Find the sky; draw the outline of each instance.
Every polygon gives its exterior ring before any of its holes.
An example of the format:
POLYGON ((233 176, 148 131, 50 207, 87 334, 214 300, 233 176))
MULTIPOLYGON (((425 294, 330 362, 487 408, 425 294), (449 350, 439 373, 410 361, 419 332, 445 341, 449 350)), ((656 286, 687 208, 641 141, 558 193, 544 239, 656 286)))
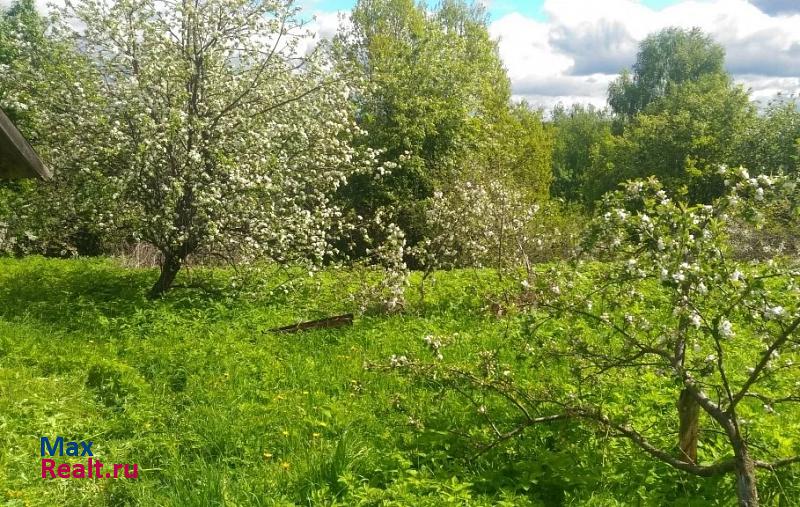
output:
MULTIPOLYGON (((726 49, 727 67, 737 81, 748 87, 754 100, 766 101, 777 93, 800 94, 800 0, 482 0, 489 10, 491 35, 499 41, 500 54, 508 71, 516 99, 525 99, 538 106, 549 108, 558 103, 590 103, 604 107, 607 85, 624 68, 634 63, 638 43, 648 34, 668 26, 698 27, 710 34, 726 49)), ((299 0, 307 15, 315 17, 312 27, 324 38, 336 32, 341 13, 350 10, 355 0, 299 0)))

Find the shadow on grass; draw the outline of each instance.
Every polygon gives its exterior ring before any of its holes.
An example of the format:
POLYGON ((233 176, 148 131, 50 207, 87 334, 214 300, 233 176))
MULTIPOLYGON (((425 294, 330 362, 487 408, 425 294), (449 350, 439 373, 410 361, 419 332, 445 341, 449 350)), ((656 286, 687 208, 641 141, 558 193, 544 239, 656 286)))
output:
POLYGON ((3 260, 0 264, 0 316, 9 319, 26 317, 55 324, 72 324, 80 327, 80 320, 88 313, 113 318, 130 314, 149 303, 144 296, 148 280, 154 275, 148 271, 125 271, 116 269, 110 261, 93 260, 68 262, 36 258, 27 258, 23 260, 3 260))
MULTIPOLYGON (((126 269, 107 258, 51 259, 32 256, 21 259, 0 259, 0 320, 33 320, 66 331, 89 335, 109 335, 110 331, 139 326, 138 336, 146 336, 151 324, 160 324, 239 318, 250 309, 288 309, 292 315, 285 316, 287 325, 301 319, 327 317, 333 309, 342 312, 347 310, 333 284, 328 291, 317 291, 313 282, 298 284, 293 290, 272 292, 257 288, 250 292, 237 290, 230 283, 232 273, 227 269, 207 268, 184 269, 179 274, 173 289, 158 300, 147 299, 148 291, 157 278, 157 269, 126 269), (326 295, 327 299, 320 303, 319 298, 326 295)), ((270 321, 263 326, 275 327, 270 321)), ((275 274, 268 271, 267 277, 275 274)))
POLYGON ((223 297, 219 291, 175 290, 162 299, 156 301, 147 299, 146 294, 156 277, 156 270, 134 270, 121 268, 108 259, 82 259, 70 261, 45 259, 40 257, 30 257, 20 260, 0 259, 0 317, 10 320, 28 318, 70 329, 83 328, 95 322, 127 317, 141 310, 162 306, 173 307, 184 307, 191 304, 202 307, 223 297))

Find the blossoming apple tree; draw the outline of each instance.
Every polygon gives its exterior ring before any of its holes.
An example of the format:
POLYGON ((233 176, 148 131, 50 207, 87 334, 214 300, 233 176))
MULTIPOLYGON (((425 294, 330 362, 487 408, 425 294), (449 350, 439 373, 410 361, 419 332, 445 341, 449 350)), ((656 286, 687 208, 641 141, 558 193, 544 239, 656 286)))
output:
POLYGON ((312 51, 303 47, 309 40, 293 0, 121 0, 110 3, 102 0, 78 0, 61 11, 60 33, 72 38, 96 68, 108 106, 103 119, 110 127, 108 137, 94 140, 94 150, 124 154, 129 163, 112 178, 134 235, 158 248, 162 255, 161 274, 150 293, 156 297, 171 287, 178 271, 190 255, 201 252, 244 261, 267 257, 281 263, 318 262, 335 253, 330 236, 345 228, 340 210, 332 203, 331 195, 352 174, 374 166, 375 153, 352 149, 351 140, 362 133, 351 118, 343 76, 336 74, 323 45, 312 51))
POLYGON ((797 181, 785 177, 751 176, 743 169, 735 170, 720 169, 729 191, 712 206, 690 204, 672 199, 655 179, 628 182, 623 190, 606 195, 583 250, 595 259, 590 263, 539 270, 519 299, 530 308, 530 322, 516 353, 504 357, 499 351, 480 351, 478 364, 449 365, 438 352, 434 364, 405 358, 388 366, 444 385, 466 396, 486 424, 489 441, 481 445, 490 447, 519 436, 531 425, 578 420, 599 426, 609 435, 625 438, 650 456, 680 471, 706 477, 734 474, 736 494, 742 507, 759 505, 756 469, 771 471, 800 462, 797 415, 800 404, 800 269, 788 259, 749 264, 732 260, 726 237, 730 220, 739 216, 757 223, 765 203, 783 202, 797 214, 800 202, 797 181), (516 379, 519 369, 546 373, 524 381, 516 379))

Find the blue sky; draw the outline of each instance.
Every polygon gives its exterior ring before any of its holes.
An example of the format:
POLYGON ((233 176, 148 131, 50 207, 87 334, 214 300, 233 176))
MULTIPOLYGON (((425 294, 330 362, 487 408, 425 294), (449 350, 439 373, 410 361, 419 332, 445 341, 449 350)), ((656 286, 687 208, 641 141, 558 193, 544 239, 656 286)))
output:
MULTIPOLYGON (((490 15, 493 20, 514 12, 536 19, 544 21, 549 16, 543 11, 544 0, 492 0, 490 3, 490 15)), ((643 4, 656 9, 660 9, 671 4, 677 3, 678 0, 641 0, 643 4)), ((345 0, 334 0, 338 3, 352 3, 345 0)))
MULTIPOLYGON (((750 90, 752 99, 766 101, 777 93, 800 94, 800 0, 483 0, 489 7, 490 19, 489 32, 499 43, 499 52, 510 77, 515 96, 547 108, 557 103, 591 103, 603 107, 608 85, 622 69, 633 65, 639 42, 649 34, 669 26, 701 28, 725 48, 727 67, 737 81, 750 90)), ((356 0, 299 0, 307 15, 316 14, 315 28, 321 37, 334 34, 340 21, 336 13, 350 10, 356 0)), ((427 0, 431 5, 438 0, 427 0)))

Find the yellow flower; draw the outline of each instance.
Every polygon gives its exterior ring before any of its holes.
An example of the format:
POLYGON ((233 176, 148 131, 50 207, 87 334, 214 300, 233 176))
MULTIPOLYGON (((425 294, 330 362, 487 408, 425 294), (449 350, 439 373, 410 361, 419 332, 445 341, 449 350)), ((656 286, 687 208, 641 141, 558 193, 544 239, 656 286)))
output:
POLYGON ((285 436, 289 436, 289 432, 285 430, 283 432, 282 430, 282 435, 285 436))
POLYGON ((268 452, 264 452, 263 456, 265 460, 270 460, 273 456, 273 454, 268 452))
POLYGON ((281 465, 281 466, 284 470, 288 470, 290 467, 291 466, 290 463, 286 462, 282 462, 281 465))
POLYGON ((316 432, 312 434, 312 437, 315 438, 319 438, 321 435, 322 434, 316 432))

